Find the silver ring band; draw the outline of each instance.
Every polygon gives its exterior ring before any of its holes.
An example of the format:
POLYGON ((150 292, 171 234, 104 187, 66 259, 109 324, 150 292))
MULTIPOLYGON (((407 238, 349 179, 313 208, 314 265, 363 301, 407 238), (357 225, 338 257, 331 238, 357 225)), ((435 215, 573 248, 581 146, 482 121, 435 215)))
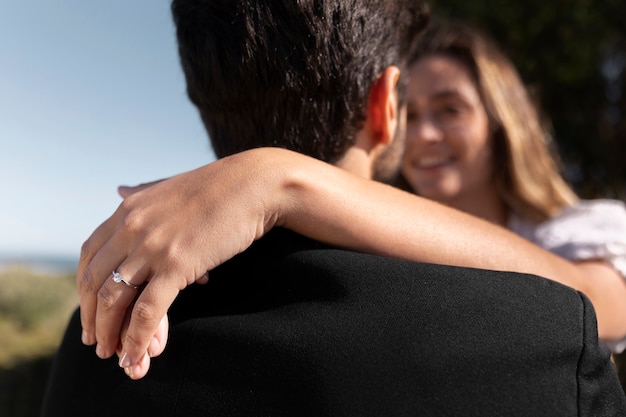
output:
POLYGON ((133 289, 136 289, 140 286, 135 285, 128 281, 120 274, 119 274, 116 270, 112 271, 112 278, 115 283, 122 283, 129 287, 133 289))

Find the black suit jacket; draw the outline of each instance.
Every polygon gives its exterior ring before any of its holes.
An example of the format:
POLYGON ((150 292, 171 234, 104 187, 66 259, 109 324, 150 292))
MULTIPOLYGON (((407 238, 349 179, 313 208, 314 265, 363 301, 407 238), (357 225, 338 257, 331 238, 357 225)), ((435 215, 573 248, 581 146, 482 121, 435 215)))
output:
POLYGON ((207 286, 193 286, 183 291, 170 310, 171 330, 165 354, 153 360, 148 376, 138 382, 128 379, 114 360, 99 360, 91 348, 81 345, 78 314, 73 317, 57 356, 44 406, 43 416, 317 416, 594 416, 626 416, 626 401, 607 350, 598 344, 595 314, 589 301, 577 291, 536 276, 401 261, 329 248, 279 229, 253 245, 251 249, 212 272, 207 286))

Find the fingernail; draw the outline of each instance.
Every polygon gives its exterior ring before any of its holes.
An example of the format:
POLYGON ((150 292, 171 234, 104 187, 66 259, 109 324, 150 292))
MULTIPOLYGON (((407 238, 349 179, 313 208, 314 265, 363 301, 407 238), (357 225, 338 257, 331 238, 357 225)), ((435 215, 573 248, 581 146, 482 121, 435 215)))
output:
POLYGON ((141 368, 139 364, 137 364, 123 369, 127 376, 129 376, 131 379, 135 379, 135 376, 140 374, 141 370, 141 368))
POLYGON ((130 356, 128 356, 127 352, 123 352, 122 356, 120 358, 119 362, 119 366, 123 368, 129 368, 132 363, 130 356))
POLYGON ((104 359, 108 356, 106 356, 106 352, 102 346, 98 344, 96 347, 96 353, 99 358, 104 359))
POLYGON ((157 355, 160 349, 160 344, 157 338, 153 337, 149 345, 148 350, 148 356, 153 357, 157 355))

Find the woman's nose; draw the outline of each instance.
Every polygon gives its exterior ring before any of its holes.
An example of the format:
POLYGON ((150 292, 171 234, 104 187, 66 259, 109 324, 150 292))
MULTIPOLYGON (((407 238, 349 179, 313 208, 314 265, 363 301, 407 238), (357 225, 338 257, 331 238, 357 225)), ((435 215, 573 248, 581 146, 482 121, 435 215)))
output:
POLYGON ((410 142, 433 143, 440 142, 443 138, 443 131, 441 128, 432 117, 419 117, 421 119, 410 122, 407 128, 407 142, 412 141, 410 142))

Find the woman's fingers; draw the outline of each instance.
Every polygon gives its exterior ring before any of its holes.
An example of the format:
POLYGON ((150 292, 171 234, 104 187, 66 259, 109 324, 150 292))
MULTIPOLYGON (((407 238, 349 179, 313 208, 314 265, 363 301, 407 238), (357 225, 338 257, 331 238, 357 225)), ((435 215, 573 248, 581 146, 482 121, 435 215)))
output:
MULTIPOLYGON (((155 334, 149 343, 147 351, 138 362, 138 363, 124 369, 124 372, 130 377, 135 380, 143 378, 147 373, 149 369, 151 358, 156 357, 163 353, 167 341, 169 326, 168 316, 164 315, 160 321, 155 334)), ((128 311, 124 318, 120 337, 123 341, 127 333, 131 316, 130 311, 128 311)), ((122 355, 122 346, 120 342, 116 351, 119 361, 122 355)))
POLYGON ((84 244, 81 250, 81 256, 77 271, 77 286, 79 297, 82 332, 82 340, 85 345, 92 345, 96 343, 95 322, 98 294, 107 278, 111 276, 113 270, 122 262, 126 255, 122 247, 111 247, 110 242, 114 229, 111 225, 116 222, 114 215, 100 226, 96 230, 84 244))
POLYGON ((113 271, 105 281, 98 292, 96 299, 97 304, 95 318, 95 336, 97 341, 96 354, 101 358, 108 358, 115 352, 120 340, 120 333, 127 310, 131 307, 133 302, 139 295, 142 289, 143 281, 142 272, 134 270, 129 266, 123 264, 118 269, 113 271))
POLYGON ((132 308, 128 328, 121 340, 121 353, 119 361, 120 367, 127 368, 139 363, 144 355, 158 342, 157 352, 150 352, 160 354, 165 346, 167 328, 162 325, 168 309, 178 294, 179 290, 176 286, 171 285, 172 281, 155 276, 145 287, 135 302, 132 308), (152 341, 156 338, 157 342, 152 341))

